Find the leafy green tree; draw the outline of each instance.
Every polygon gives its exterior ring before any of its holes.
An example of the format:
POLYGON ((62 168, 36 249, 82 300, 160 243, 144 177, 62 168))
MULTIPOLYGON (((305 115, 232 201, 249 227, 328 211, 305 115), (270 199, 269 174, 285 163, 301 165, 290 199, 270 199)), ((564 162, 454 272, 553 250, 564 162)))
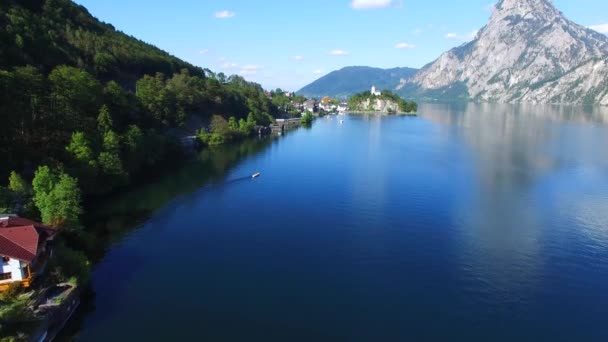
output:
POLYGON ((47 222, 54 226, 72 228, 79 227, 79 220, 82 213, 82 204, 81 193, 76 179, 62 172, 59 176, 57 184, 54 187, 50 195, 52 205, 50 208, 46 208, 44 217, 47 217, 47 222))
POLYGON ((94 154, 91 145, 84 132, 76 132, 72 134, 70 144, 65 149, 72 154, 76 160, 82 164, 91 167, 95 167, 96 163, 94 158, 94 154))
POLYGON ((175 107, 176 101, 173 94, 166 87, 164 74, 158 72, 154 77, 146 75, 137 82, 136 91, 137 96, 145 110, 149 113, 155 124, 168 126, 175 123, 175 107))
POLYGON ((237 131, 239 130, 239 124, 237 122, 235 117, 230 117, 228 122, 228 126, 230 130, 237 131))
POLYGON ((203 104, 204 93, 203 92, 205 84, 204 80, 198 77, 191 76, 188 69, 183 69, 166 82, 166 88, 174 95, 177 106, 182 112, 191 111, 196 111, 200 110, 203 104))
POLYGON ((103 148, 105 151, 114 152, 118 152, 120 149, 120 138, 118 134, 111 130, 104 133, 103 138, 103 148))
POLYGON ((301 120, 301 124, 304 126, 311 126, 314 119, 314 116, 309 112, 308 112, 302 116, 301 120))
POLYGON ((115 153, 105 151, 100 153, 98 159, 99 165, 101 169, 105 174, 113 176, 122 177, 126 176, 123 168, 122 162, 119 156, 115 153))
POLYGON ((238 121, 239 131, 243 134, 249 134, 250 130, 250 128, 246 120, 242 118, 238 121))
POLYGON ((137 152, 140 147, 143 140, 143 133, 140 128, 136 125, 130 125, 124 135, 123 141, 126 148, 128 152, 133 153, 137 152))
POLYGON ((53 172, 48 166, 40 166, 35 173, 32 184, 34 192, 34 203, 40 212, 43 223, 57 227, 74 229, 80 226, 79 219, 82 212, 82 204, 81 193, 76 179, 62 172, 58 173, 53 172))
POLYGON ((97 118, 98 128, 100 132, 105 133, 113 129, 113 120, 110 114, 110 113, 109 109, 107 105, 103 105, 100 110, 97 118))
POLYGON ((90 116, 95 113, 101 101, 102 89, 98 81, 85 71, 75 68, 67 66, 59 66, 52 71, 48 77, 51 88, 51 97, 53 114, 57 124, 69 129, 90 131, 93 130, 95 118, 90 116))
POLYGON ((142 120, 141 115, 136 97, 131 93, 124 90, 116 81, 111 81, 106 84, 103 92, 104 94, 104 103, 108 108, 109 111, 112 115, 113 125, 114 129, 121 130, 130 123, 135 122, 141 122, 142 120))
POLYGON ((9 182, 8 189, 18 196, 24 198, 30 194, 30 187, 24 179, 19 174, 12 170, 9 177, 9 182))
POLYGON ((42 213, 43 208, 47 208, 51 206, 50 199, 50 194, 54 188, 58 180, 57 177, 51 170, 48 166, 44 165, 39 167, 35 173, 32 183, 32 187, 34 192, 34 200, 35 204, 42 213))
POLYGON ((212 133, 216 133, 222 135, 226 135, 229 133, 230 129, 228 122, 226 119, 219 115, 214 115, 211 120, 210 125, 210 129, 212 133))
POLYGON ((101 170, 107 175, 116 177, 110 180, 113 186, 120 184, 125 180, 126 176, 120 154, 120 137, 115 132, 111 131, 106 132, 103 138, 103 151, 99 154, 98 161, 101 170))

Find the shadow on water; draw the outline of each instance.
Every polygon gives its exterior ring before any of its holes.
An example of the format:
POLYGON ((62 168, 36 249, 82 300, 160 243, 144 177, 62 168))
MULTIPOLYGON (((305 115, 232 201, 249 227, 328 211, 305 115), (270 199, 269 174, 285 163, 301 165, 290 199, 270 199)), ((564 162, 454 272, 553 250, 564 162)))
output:
MULTIPOLYGON (((143 224, 156 212, 178 198, 195 192, 207 185, 232 185, 252 179, 251 175, 225 180, 230 171, 246 159, 253 157, 279 141, 273 138, 248 139, 236 145, 221 146, 203 150, 191 161, 175 170, 169 172, 159 179, 148 184, 129 190, 98 203, 91 203, 84 219, 88 231, 89 249, 88 254, 95 263, 99 262, 105 255, 112 244, 122 239, 127 234, 132 232, 143 224)), ((96 294, 91 288, 87 288, 84 292, 81 305, 61 334, 57 337, 55 341, 71 341, 81 329, 88 314, 96 310, 95 305, 96 294)), ((129 275, 120 274, 104 280, 116 287, 127 286, 129 275)), ((140 266, 139 255, 130 255, 125 257, 130 260, 131 274, 140 266)))

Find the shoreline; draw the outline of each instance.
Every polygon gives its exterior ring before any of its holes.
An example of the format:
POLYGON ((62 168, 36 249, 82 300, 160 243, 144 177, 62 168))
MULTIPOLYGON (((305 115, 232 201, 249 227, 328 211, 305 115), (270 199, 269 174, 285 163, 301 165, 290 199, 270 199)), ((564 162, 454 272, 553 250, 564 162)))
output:
POLYGON ((345 114, 362 115, 369 114, 376 115, 397 116, 411 116, 415 117, 418 116, 418 112, 408 113, 404 112, 390 113, 386 112, 370 111, 349 111, 345 114))

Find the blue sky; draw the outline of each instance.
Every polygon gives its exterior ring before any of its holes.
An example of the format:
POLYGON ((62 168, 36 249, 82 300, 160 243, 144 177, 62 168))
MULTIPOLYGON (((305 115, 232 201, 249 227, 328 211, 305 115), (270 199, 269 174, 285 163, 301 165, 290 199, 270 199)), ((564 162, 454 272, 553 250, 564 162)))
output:
MULTIPOLYGON (((442 0, 245 0, 76 0, 102 21, 110 23, 120 30, 159 47, 196 65, 227 74, 241 74, 249 80, 258 82, 268 89, 279 87, 291 90, 296 90, 325 74, 345 66, 362 65, 386 68, 393 67, 420 67, 432 61, 445 51, 461 44, 486 23, 491 13, 492 0, 468 0, 464 1, 442 0)), ((601 25, 597 29, 608 33, 608 0, 554 0, 555 4, 567 17, 584 26, 601 25)))

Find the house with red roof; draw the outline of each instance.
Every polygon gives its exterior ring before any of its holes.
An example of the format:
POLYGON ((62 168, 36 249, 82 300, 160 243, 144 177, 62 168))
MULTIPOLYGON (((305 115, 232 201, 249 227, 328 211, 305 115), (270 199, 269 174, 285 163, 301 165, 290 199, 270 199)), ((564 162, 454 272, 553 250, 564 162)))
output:
POLYGON ((0 215, 0 292, 6 290, 11 283, 16 282, 21 282, 24 287, 29 287, 36 276, 43 272, 51 252, 50 248, 47 247, 47 243, 54 238, 57 231, 54 229, 39 223, 13 215, 0 215))

